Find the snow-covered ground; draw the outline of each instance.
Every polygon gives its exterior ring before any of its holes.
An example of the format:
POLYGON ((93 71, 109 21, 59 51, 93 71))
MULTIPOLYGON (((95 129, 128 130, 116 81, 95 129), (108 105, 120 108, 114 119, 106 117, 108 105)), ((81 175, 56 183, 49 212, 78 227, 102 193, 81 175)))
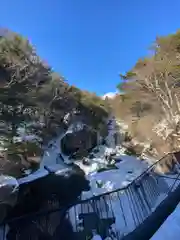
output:
MULTIPOLYGON (((114 134, 117 130, 117 123, 115 119, 111 119, 111 124, 109 124, 109 133, 107 137, 108 146, 102 145, 97 146, 98 152, 93 153, 94 157, 91 161, 91 165, 87 166, 83 164, 81 159, 77 160, 75 163, 82 168, 85 172, 87 177, 90 181, 91 185, 91 191, 83 193, 82 199, 84 199, 110 191, 123 187, 129 184, 133 180, 139 176, 149 165, 144 161, 135 157, 126 155, 124 153, 125 149, 120 146, 116 146, 114 140, 114 134), (100 172, 96 171, 106 166, 107 162, 104 156, 112 152, 116 152, 116 157, 122 160, 114 165, 118 168, 116 169, 100 172)), ((47 174, 47 170, 44 170, 44 166, 48 166, 57 170, 64 168, 68 165, 65 164, 70 162, 68 156, 62 154, 60 147, 60 142, 64 134, 63 134, 56 139, 54 139, 48 144, 52 146, 45 149, 43 158, 40 167, 38 171, 25 178, 19 181, 27 181, 47 174), (58 156, 60 152, 64 159, 63 163, 58 156)), ((80 124, 78 124, 78 128, 80 128, 80 124)), ((72 132, 72 125, 70 129, 72 132)))
MULTIPOLYGON (((104 145, 97 146, 98 152, 93 153, 94 157, 91 161, 90 165, 88 167, 82 163, 82 159, 77 160, 75 163, 83 169, 91 183, 91 192, 87 192, 83 194, 83 199, 91 196, 96 195, 119 188, 127 185, 134 179, 142 173, 148 166, 146 162, 132 156, 128 156, 124 154, 125 149, 120 146, 116 146, 114 139, 114 134, 117 130, 117 123, 115 119, 112 119, 109 125, 109 133, 106 139, 108 143, 108 146, 104 145), (115 164, 118 169, 115 169, 102 172, 97 172, 97 170, 102 168, 106 166, 107 162, 104 156, 112 152, 115 152, 117 157, 122 160, 122 161, 115 164), (101 188, 97 187, 97 182, 101 184, 101 188)), ((42 160, 40 169, 44 169, 45 164, 47 166, 56 167, 56 169, 61 168, 59 169, 66 167, 66 163, 70 162, 67 156, 62 154, 60 147, 60 141, 64 135, 60 135, 57 139, 52 140, 48 145, 52 144, 52 148, 48 148, 46 149, 42 160), (58 153, 61 153, 65 161, 63 163, 58 157, 58 153)), ((80 127, 80 123, 78 123, 78 130, 80 127)), ((69 130, 72 131, 72 125, 69 130)))
MULTIPOLYGON (((114 138, 114 134, 122 127, 122 123, 119 124, 114 118, 110 119, 109 129, 109 133, 106 139, 108 144, 107 145, 101 145, 97 146, 98 152, 93 153, 94 157, 91 159, 91 163, 87 166, 82 163, 82 159, 77 160, 75 163, 81 167, 85 172, 87 177, 90 181, 91 185, 91 191, 83 193, 82 199, 88 199, 96 195, 96 196, 128 185, 143 172, 149 167, 147 162, 132 156, 125 155, 124 153, 125 149, 121 147, 120 143, 116 146, 114 138), (98 172, 98 170, 105 167, 107 163, 105 156, 112 152, 116 153, 116 158, 120 160, 114 165, 118 168, 116 169, 98 172), (117 127, 118 123, 120 127, 117 127)), ((125 190, 119 190, 118 192, 110 195, 112 199, 108 199, 108 197, 100 198, 99 202, 96 200, 96 206, 99 210, 101 219, 105 219, 109 217, 115 217, 115 222, 113 227, 119 235, 125 234, 133 230, 138 224, 133 221, 133 214, 137 213, 137 220, 147 217, 149 210, 146 203, 142 200, 138 207, 138 213, 132 205, 132 201, 129 200, 129 196, 125 190), (143 215, 145 210, 147 213, 146 217, 143 215)), ((65 168, 70 161, 68 157, 62 154, 60 146, 60 142, 64 134, 63 134, 56 139, 54 139, 48 144, 52 147, 46 147, 40 167, 38 171, 19 181, 27 181, 31 179, 46 175, 48 173, 44 168, 45 165, 58 170, 65 168), (58 156, 60 152, 64 159, 64 163, 58 156)), ((148 194, 154 205, 151 206, 151 212, 167 195, 167 187, 171 186, 173 180, 167 180, 161 179, 157 185, 156 181, 152 175, 150 178, 144 181, 144 188, 149 188, 148 181, 150 182, 150 189, 148 194), (156 196, 150 195, 154 188, 159 192, 156 196), (163 189, 164 186, 166 190, 163 189)), ((90 201, 81 205, 77 205, 70 209, 69 214, 70 219, 75 231, 77 226, 78 217, 80 213, 84 213, 95 212, 90 201)), ((132 196, 137 200, 143 197, 141 192, 132 196)), ((127 127, 123 126, 122 133, 127 127)), ((80 124, 77 125, 78 129, 81 128, 80 124)), ((72 125, 69 131, 73 130, 72 125)))
MULTIPOLYGON (((91 191, 82 193, 82 199, 87 199, 95 195, 97 195, 117 189, 128 185, 143 172, 149 166, 146 162, 142 160, 132 156, 128 156, 124 154, 125 149, 120 146, 116 146, 114 139, 114 134, 117 130, 116 125, 117 124, 114 118, 109 126, 109 133, 107 139, 108 146, 102 145, 97 146, 98 152, 93 153, 94 157, 91 161, 91 165, 87 166, 83 164, 81 159, 77 160, 76 163, 78 165, 85 171, 87 177, 90 181, 91 185, 91 191), (116 169, 100 172, 97 170, 106 166, 107 162, 106 161, 105 156, 112 152, 116 152, 116 157, 122 161, 116 163, 116 169)), ((122 214, 122 210, 120 207, 119 199, 119 195, 115 194, 114 193, 112 201, 105 200, 110 209, 108 215, 107 214, 106 207, 104 207, 104 213, 101 209, 101 217, 105 218, 114 216, 117 219, 113 227, 120 232, 126 233, 134 229, 134 224, 130 207, 127 197, 124 191, 120 191, 121 202, 122 206, 125 211, 125 222, 122 214)), ((61 168, 64 166, 64 163, 56 161, 59 152, 61 152, 60 145, 60 141, 63 135, 56 139, 52 141, 53 146, 52 149, 48 149, 46 150, 41 164, 41 168, 44 168, 44 165, 55 166, 61 168)), ((79 214, 82 213, 94 211, 90 203, 86 204, 83 204, 83 206, 78 205, 74 208, 70 208, 69 215, 72 223, 75 229, 76 227, 77 219, 79 214)), ((104 202, 100 201, 98 206, 103 210, 103 203, 104 202)), ((63 156, 66 162, 68 162, 68 156, 63 156)))
POLYGON ((65 134, 61 134, 58 138, 54 139, 51 141, 49 143, 44 152, 44 154, 40 165, 40 169, 43 169, 45 165, 46 166, 52 166, 56 165, 57 167, 59 166, 61 168, 66 166, 65 163, 69 163, 69 159, 68 156, 64 155, 61 150, 60 146, 60 142, 64 135, 65 134), (58 155, 60 152, 64 160, 64 162, 62 162, 58 155), (51 147, 47 147, 50 146, 51 144, 51 147))
MULTIPOLYGON (((91 191, 93 195, 97 195, 106 192, 121 188, 122 187, 126 186, 141 174, 148 166, 146 163, 134 157, 122 154, 118 156, 122 161, 118 163, 114 164, 119 168, 115 169, 101 172, 96 172, 96 168, 94 172, 88 174, 87 177, 90 180, 91 184, 91 191), (98 189, 97 182, 101 184, 101 188, 99 188, 98 189)), ((87 196, 88 192, 84 192, 84 196, 87 196)))
POLYGON ((97 195, 106 192, 114 190, 127 185, 134 179, 142 173, 148 166, 148 164, 140 159, 136 158, 137 157, 129 156, 124 154, 125 149, 119 145, 120 146, 116 146, 114 138, 114 134, 120 129, 117 128, 118 122, 113 117, 110 121, 108 135, 106 138, 106 141, 108 146, 104 145, 99 145, 98 148, 99 151, 97 153, 93 153, 94 157, 91 161, 91 166, 84 166, 81 160, 75 163, 80 166, 85 172, 87 176, 91 183, 91 193, 84 193, 83 198, 85 198, 93 195, 97 195), (101 172, 97 172, 98 169, 105 167, 107 163, 105 157, 105 156, 112 152, 116 152, 116 159, 122 160, 114 165, 119 169, 115 169, 101 172), (101 188, 97 187, 97 182, 101 184, 101 188))
POLYGON ((180 238, 180 203, 179 203, 176 208, 166 220, 154 235, 151 239, 152 240, 179 240, 180 238))

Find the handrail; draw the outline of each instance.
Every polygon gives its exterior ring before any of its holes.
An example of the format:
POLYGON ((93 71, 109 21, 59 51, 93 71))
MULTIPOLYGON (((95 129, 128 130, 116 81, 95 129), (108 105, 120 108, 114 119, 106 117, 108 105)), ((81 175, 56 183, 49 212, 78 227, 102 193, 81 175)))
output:
MULTIPOLYGON (((130 183, 123 187, 118 188, 111 191, 106 192, 98 195, 93 195, 92 197, 82 200, 78 200, 72 203, 67 205, 66 208, 67 210, 71 208, 71 207, 76 205, 85 203, 89 201, 97 199, 107 195, 115 193, 121 191, 123 191, 129 188, 140 179, 147 173, 156 165, 160 162, 166 157, 169 155, 172 155, 177 152, 172 152, 174 153, 169 153, 164 156, 155 162, 151 165, 142 173, 137 177, 130 183)), ((4 223, 9 223, 14 221, 26 218, 30 218, 34 216, 41 216, 45 214, 48 214, 63 210, 64 210, 64 207, 60 208, 56 208, 49 210, 47 210, 36 212, 29 214, 24 215, 16 218, 11 219, 7 221, 0 225, 6 224, 4 223)))

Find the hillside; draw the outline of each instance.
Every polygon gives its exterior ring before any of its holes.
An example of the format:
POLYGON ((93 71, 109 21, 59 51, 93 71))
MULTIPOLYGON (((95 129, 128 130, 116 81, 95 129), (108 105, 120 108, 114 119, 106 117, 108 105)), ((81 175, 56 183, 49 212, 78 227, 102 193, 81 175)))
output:
POLYGON ((107 132, 104 124, 109 112, 109 108, 106 102, 94 94, 87 91, 83 91, 74 86, 70 86, 66 80, 57 73, 53 71, 51 67, 37 56, 36 51, 29 41, 18 34, 6 29, 0 29, 0 119, 1 154, 0 167, 0 172, 20 175, 22 168, 31 167, 34 163, 38 163, 42 154, 42 146, 55 136, 60 132, 67 130, 70 125, 74 122, 80 121, 88 126, 96 132, 97 131, 103 136, 107 132), (37 144, 31 145, 26 140, 22 142, 15 142, 14 139, 17 139, 22 133, 23 130, 24 135, 35 135, 39 140, 37 144))
POLYGON ((150 54, 138 60, 133 68, 129 70, 126 74, 120 75, 121 81, 117 87, 119 90, 119 95, 114 98, 109 100, 113 109, 115 116, 128 124, 130 135, 135 139, 142 143, 149 143, 151 148, 156 155, 161 156, 168 152, 174 151, 178 151, 180 147, 179 142, 179 136, 180 132, 179 128, 180 120, 180 97, 179 93, 180 89, 179 81, 180 71, 179 67, 180 61, 179 54, 180 56, 180 30, 175 33, 164 37, 158 37, 152 45, 150 49, 150 54))

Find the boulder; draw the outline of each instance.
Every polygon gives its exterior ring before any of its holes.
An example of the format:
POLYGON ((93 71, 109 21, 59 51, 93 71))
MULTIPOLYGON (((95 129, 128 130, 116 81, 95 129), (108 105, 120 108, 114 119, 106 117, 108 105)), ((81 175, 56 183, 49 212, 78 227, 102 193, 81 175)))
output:
MULTIPOLYGON (((36 179, 33 181, 24 183, 19 186, 19 191, 18 202, 8 215, 6 219, 10 219, 28 214, 40 211, 41 207, 48 202, 57 201, 60 206, 66 206, 76 201, 80 196, 83 191, 90 191, 90 182, 86 178, 84 172, 78 166, 76 167, 72 166, 58 171, 54 173, 49 174, 36 179)), ((53 210, 53 205, 52 208, 53 210)))
POLYGON ((39 194, 39 198, 40 202, 46 200, 51 199, 51 196, 56 195, 57 198, 61 204, 61 205, 70 203, 74 201, 81 195, 82 191, 89 191, 90 189, 89 182, 79 169, 80 168, 72 166, 74 167, 71 168, 63 169, 59 171, 54 174, 49 174, 49 175, 42 178, 38 179, 31 184, 31 191, 33 196, 38 196, 39 194), (42 187, 46 185, 46 188, 42 187))
POLYGON ((85 177, 84 171, 77 166, 73 166, 65 169, 62 169, 54 173, 50 170, 50 174, 46 175, 27 183, 20 185, 20 193, 19 200, 15 207, 10 211, 6 218, 8 220, 21 216, 28 214, 34 213, 40 211, 47 211, 59 208, 64 207, 63 210, 54 212, 45 217, 41 216, 34 215, 33 217, 24 219, 25 218, 20 219, 17 221, 13 221, 8 224, 10 229, 8 233, 7 240, 20 239, 25 239, 28 232, 28 236, 32 239, 44 239, 76 239, 73 233, 73 229, 70 222, 65 217, 66 209, 67 205, 75 202, 79 197, 83 191, 90 191, 90 185, 89 181, 85 177))
POLYGON ((13 207, 14 207, 17 202, 19 187, 19 185, 16 179, 10 176, 2 175, 0 175, 0 225, 6 217, 8 213, 9 210, 13 207))
POLYGON ((90 159, 89 159, 85 157, 84 157, 82 161, 82 163, 86 166, 90 166, 91 164, 91 163, 90 159))
POLYGON ((81 130, 73 132, 68 132, 62 139, 60 145, 61 143, 61 148, 63 153, 67 155, 71 155, 76 152, 78 152, 78 157, 84 156, 84 152, 88 152, 89 151, 94 147, 96 146, 97 142, 97 133, 94 131, 84 126, 81 130))

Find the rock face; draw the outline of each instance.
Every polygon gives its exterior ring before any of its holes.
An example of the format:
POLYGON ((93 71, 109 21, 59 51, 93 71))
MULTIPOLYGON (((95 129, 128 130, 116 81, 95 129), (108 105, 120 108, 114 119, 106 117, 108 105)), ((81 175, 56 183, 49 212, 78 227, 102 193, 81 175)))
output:
MULTIPOLYGON (((76 169, 69 167, 69 168, 47 175, 32 182, 26 184, 20 185, 19 193, 18 202, 15 207, 11 210, 7 216, 6 220, 11 219, 28 214, 34 213, 40 211, 46 211, 64 207, 66 208, 67 204, 71 204, 78 199, 83 191, 90 191, 90 182, 86 179, 85 174, 82 170, 76 169)), ((73 231, 72 227, 70 223, 64 219, 65 215, 65 210, 62 211, 54 212, 45 217, 41 216, 34 215, 34 217, 27 220, 21 219, 17 221, 9 223, 9 230, 7 238, 9 240, 20 239, 18 240, 27 238, 27 233, 30 240, 31 239, 37 240, 44 239, 77 239, 73 235, 73 231), (64 225, 62 229, 62 224, 64 225)))
POLYGON ((83 191, 90 191, 90 185, 89 180, 86 179, 84 172, 77 169, 70 167, 67 168, 62 170, 56 173, 52 173, 41 178, 39 178, 31 182, 25 183, 19 186, 18 202, 11 212, 9 214, 7 219, 10 219, 21 216, 31 213, 39 211, 43 205, 45 203, 54 199, 56 199, 60 206, 66 206, 76 201, 83 191))
POLYGON ((12 177, 4 175, 0 175, 0 225, 6 216, 9 209, 15 205, 17 201, 18 192, 19 188, 19 185, 16 179, 12 177))
POLYGON ((63 153, 67 155, 71 155, 77 151, 79 158, 81 155, 84 156, 84 153, 87 152, 97 145, 97 133, 86 126, 84 126, 83 129, 77 131, 71 132, 69 132, 62 138, 61 143, 61 148, 63 153))

